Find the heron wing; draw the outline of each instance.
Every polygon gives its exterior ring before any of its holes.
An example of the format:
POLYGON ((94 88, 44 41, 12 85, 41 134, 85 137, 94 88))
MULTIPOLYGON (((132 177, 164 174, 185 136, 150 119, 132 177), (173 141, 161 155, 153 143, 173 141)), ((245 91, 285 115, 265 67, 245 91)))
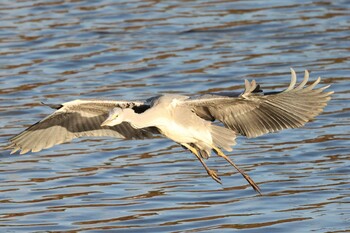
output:
POLYGON ((11 154, 21 149, 20 155, 30 151, 35 152, 51 147, 55 145, 70 141, 75 138, 86 136, 108 136, 126 139, 140 139, 152 137, 153 133, 157 133, 157 130, 153 128, 135 129, 130 124, 125 122, 121 124, 112 127, 106 126, 100 127, 101 123, 107 118, 110 110, 116 107, 125 108, 134 108, 135 111, 143 111, 150 107, 142 102, 114 101, 101 100, 76 100, 59 105, 49 105, 50 107, 57 108, 55 112, 25 130, 19 134, 11 138, 8 147, 13 149, 11 154))
POLYGON ((305 71, 304 79, 296 88, 296 75, 293 69, 291 69, 292 76, 290 86, 284 91, 261 95, 259 87, 254 80, 250 83, 246 80, 244 93, 235 98, 208 94, 197 98, 190 98, 181 103, 191 107, 197 115, 207 120, 219 120, 227 127, 239 133, 248 137, 256 137, 267 133, 289 128, 296 128, 301 126, 316 116, 320 114, 330 99, 333 92, 323 92, 328 86, 315 89, 313 88, 320 82, 320 78, 310 85, 305 87, 309 77, 309 73, 305 71))

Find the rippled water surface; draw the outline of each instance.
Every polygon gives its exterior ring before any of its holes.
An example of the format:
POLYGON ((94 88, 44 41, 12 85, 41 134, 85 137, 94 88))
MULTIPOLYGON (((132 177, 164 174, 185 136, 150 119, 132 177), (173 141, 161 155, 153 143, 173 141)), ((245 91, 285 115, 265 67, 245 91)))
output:
POLYGON ((52 103, 60 103, 80 98, 142 99, 161 93, 197 94, 216 91, 242 91, 244 79, 255 79, 267 90, 281 90, 288 85, 290 66, 301 76, 304 69, 309 69, 312 78, 323 77, 322 84, 330 84, 335 94, 322 115, 301 129, 288 130, 251 139, 240 137, 230 157, 250 174, 263 190, 264 196, 258 196, 233 168, 223 160, 213 155, 206 163, 219 172, 223 182, 222 186, 211 180, 195 157, 168 139, 126 141, 109 138, 84 138, 36 153, 10 155, 8 150, 0 149, 0 232, 92 231, 144 232, 350 232, 350 184, 349 180, 350 98, 350 4, 349 0, 325 1, 111 1, 54 0, 50 1, 7 1, 0 2, 0 143, 3 147, 9 138, 49 114, 51 110, 40 105, 41 101, 52 103))

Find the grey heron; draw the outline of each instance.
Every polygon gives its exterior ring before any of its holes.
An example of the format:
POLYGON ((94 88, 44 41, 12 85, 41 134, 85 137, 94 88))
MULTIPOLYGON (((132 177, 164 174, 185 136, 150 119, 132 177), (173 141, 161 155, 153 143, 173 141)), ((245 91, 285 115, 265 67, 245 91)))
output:
POLYGON ((333 92, 323 92, 328 86, 315 89, 316 85, 320 82, 320 78, 308 86, 306 86, 309 76, 307 70, 302 82, 296 87, 296 72, 291 68, 291 83, 286 90, 279 92, 264 93, 255 81, 249 82, 245 79, 245 91, 239 95, 233 96, 229 94, 206 94, 192 97, 183 95, 173 94, 160 95, 144 101, 83 100, 76 100, 57 105, 48 105, 57 110, 53 113, 10 139, 9 148, 13 149, 11 154, 19 150, 21 155, 30 151, 36 152, 71 140, 75 138, 86 136, 108 136, 126 139, 136 139, 151 138, 156 134, 160 134, 172 140, 191 151, 202 164, 209 176, 219 183, 222 183, 217 173, 205 164, 204 160, 210 157, 212 151, 230 163, 244 177, 254 190, 261 194, 260 189, 253 179, 235 164, 222 150, 231 151, 237 135, 243 135, 250 138, 284 129, 301 127, 316 116, 320 114, 330 99, 333 92))

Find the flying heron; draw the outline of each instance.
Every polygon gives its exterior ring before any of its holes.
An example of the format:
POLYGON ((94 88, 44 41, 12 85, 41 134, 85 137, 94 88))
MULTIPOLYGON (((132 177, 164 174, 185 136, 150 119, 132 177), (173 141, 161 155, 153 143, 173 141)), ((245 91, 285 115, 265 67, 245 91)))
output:
POLYGON ((320 77, 309 86, 305 86, 310 75, 306 70, 304 79, 296 88, 296 72, 291 68, 291 83, 286 90, 279 92, 264 93, 253 79, 252 83, 245 80, 245 90, 242 94, 233 96, 232 93, 218 94, 207 94, 189 97, 184 95, 170 94, 156 96, 144 101, 81 100, 76 100, 57 105, 48 105, 57 110, 50 115, 10 139, 9 148, 13 149, 11 154, 19 150, 21 155, 30 151, 36 152, 71 140, 75 138, 86 136, 108 136, 126 139, 136 139, 151 138, 156 134, 160 134, 172 140, 191 151, 201 163, 207 172, 216 182, 221 183, 218 173, 207 166, 203 159, 209 158, 212 151, 230 163, 244 177, 254 190, 261 194, 260 189, 253 179, 235 164, 222 150, 231 151, 238 134, 251 138, 284 129, 301 127, 316 116, 320 114, 330 99, 333 92, 323 92, 329 86, 313 89, 320 81, 320 77), (214 123, 215 119, 222 123, 214 123))

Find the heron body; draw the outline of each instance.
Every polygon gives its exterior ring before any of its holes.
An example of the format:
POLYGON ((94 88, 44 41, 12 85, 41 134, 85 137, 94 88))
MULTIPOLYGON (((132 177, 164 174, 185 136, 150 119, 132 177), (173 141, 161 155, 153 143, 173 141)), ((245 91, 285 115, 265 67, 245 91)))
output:
POLYGON ((160 131, 165 136, 179 143, 194 143, 205 144, 209 146, 212 144, 212 139, 210 129, 211 122, 209 122, 199 117, 193 112, 188 108, 181 105, 181 102, 186 100, 189 97, 181 95, 161 95, 157 100, 148 111, 149 111, 151 115, 161 115, 155 117, 159 120, 152 126, 156 126, 160 131), (180 112, 182 114, 177 114, 180 112))
POLYGON ((182 145, 185 144, 195 144, 200 150, 201 156, 206 158, 209 157, 213 146, 218 146, 230 151, 232 150, 231 146, 235 145, 235 133, 227 128, 214 125, 211 121, 208 121, 200 117, 193 111, 184 104, 190 97, 182 95, 167 94, 158 96, 150 105, 150 108, 141 114, 136 113, 130 109, 118 109, 117 114, 113 110, 109 118, 102 125, 112 126, 120 122, 129 122, 133 127, 138 128, 155 127, 166 137, 182 145), (226 137, 219 137, 224 133, 226 137))
POLYGON ((282 92, 264 93, 254 80, 251 82, 245 81, 245 91, 241 94, 235 96, 231 93, 219 94, 208 94, 197 96, 190 96, 169 94, 153 97, 145 101, 79 100, 68 102, 61 105, 49 105, 57 109, 55 112, 12 138, 8 147, 13 149, 12 153, 20 150, 22 154, 30 151, 35 152, 83 136, 109 136, 126 139, 137 139, 150 138, 160 134, 176 142, 191 151, 203 165, 209 175, 216 181, 222 183, 216 171, 209 169, 203 159, 210 157, 212 151, 235 167, 253 188, 260 193, 258 185, 226 155, 221 150, 231 151, 237 135, 243 135, 249 137, 256 137, 267 133, 274 132, 284 129, 300 127, 321 113, 333 92, 323 92, 329 86, 314 89, 320 81, 320 77, 311 85, 305 86, 310 75, 306 70, 304 80, 296 87, 296 74, 292 68, 292 78, 289 87, 282 92))

